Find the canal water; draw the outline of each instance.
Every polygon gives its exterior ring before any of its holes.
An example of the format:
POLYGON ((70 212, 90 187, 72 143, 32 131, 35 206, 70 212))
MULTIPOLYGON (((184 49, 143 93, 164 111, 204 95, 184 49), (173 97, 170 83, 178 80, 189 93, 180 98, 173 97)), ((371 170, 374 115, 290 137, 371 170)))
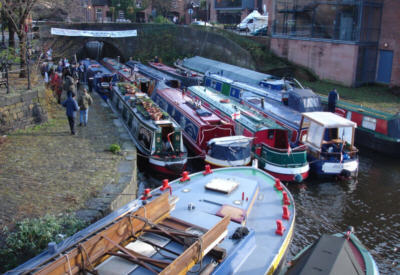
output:
POLYGON ((295 234, 291 248, 289 258, 297 253, 304 247, 310 244, 322 234, 326 233, 330 234, 346 231, 349 226, 354 226, 355 234, 370 251, 377 262, 381 274, 400 274, 400 167, 400 159, 392 159, 361 148, 358 179, 350 182, 318 181, 310 181, 302 185, 290 185, 289 188, 295 198, 297 213, 295 234))
MULTIPOLYGON (((338 182, 334 181, 308 180, 302 184, 292 184, 288 186, 295 199, 297 212, 295 232, 288 259, 299 252, 304 247, 312 243, 325 233, 330 234, 346 231, 350 225, 355 228, 355 234, 370 251, 377 262, 381 274, 400 274, 400 163, 400 159, 394 159, 361 149, 359 174, 357 180, 338 182), (396 268, 392 266, 395 261, 396 268)), ((143 185, 153 188, 161 183, 160 179, 145 177, 143 185)), ((191 172, 201 169, 197 163, 188 167, 191 172)))

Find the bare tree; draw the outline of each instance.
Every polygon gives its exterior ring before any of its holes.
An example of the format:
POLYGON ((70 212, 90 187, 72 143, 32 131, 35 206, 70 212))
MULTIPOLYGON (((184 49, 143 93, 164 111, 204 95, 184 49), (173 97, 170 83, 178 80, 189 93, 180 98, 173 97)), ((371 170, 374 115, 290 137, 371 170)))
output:
POLYGON ((17 35, 19 40, 20 60, 20 66, 21 70, 20 73, 20 77, 25 77, 26 55, 26 49, 27 35, 28 29, 27 20, 32 9, 37 2, 37 0, 0 0, 1 5, 5 15, 9 23, 9 27, 10 35, 14 33, 14 30, 17 35))

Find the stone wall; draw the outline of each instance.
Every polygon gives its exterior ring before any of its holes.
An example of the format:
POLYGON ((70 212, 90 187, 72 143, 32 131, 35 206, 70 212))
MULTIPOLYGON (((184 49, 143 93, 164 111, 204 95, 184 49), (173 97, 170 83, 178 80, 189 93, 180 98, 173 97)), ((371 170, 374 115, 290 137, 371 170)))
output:
POLYGON ((0 134, 6 134, 18 129, 23 129, 27 127, 42 123, 48 121, 47 112, 44 107, 45 105, 45 93, 44 89, 38 89, 26 91, 20 94, 0 94, 0 134))

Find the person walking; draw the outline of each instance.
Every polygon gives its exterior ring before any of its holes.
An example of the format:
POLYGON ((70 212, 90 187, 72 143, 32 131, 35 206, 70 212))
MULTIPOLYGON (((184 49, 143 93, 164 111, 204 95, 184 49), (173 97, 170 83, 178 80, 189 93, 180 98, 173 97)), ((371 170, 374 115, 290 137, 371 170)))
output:
POLYGON ((92 103, 93 101, 92 97, 88 94, 88 92, 86 88, 83 89, 83 94, 79 97, 78 104, 80 108, 80 122, 79 126, 87 126, 88 118, 89 107, 92 103))
POLYGON ((329 92, 328 97, 328 111, 334 113, 335 113, 336 106, 337 102, 339 99, 339 94, 337 92, 336 88, 329 92))
POLYGON ((76 134, 75 129, 75 121, 76 111, 80 110, 79 109, 79 107, 75 99, 75 95, 71 92, 68 92, 67 97, 67 98, 62 104, 66 109, 66 113, 70 127, 71 135, 75 135, 76 134))

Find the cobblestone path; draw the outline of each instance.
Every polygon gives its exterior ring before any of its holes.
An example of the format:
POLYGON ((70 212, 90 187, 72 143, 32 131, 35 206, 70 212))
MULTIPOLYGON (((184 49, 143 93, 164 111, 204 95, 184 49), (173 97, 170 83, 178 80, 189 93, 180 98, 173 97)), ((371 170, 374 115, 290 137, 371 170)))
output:
POLYGON ((82 207, 87 199, 101 191, 104 185, 118 181, 117 166, 122 157, 106 151, 112 143, 122 144, 119 131, 113 122, 115 116, 110 109, 105 107, 101 99, 97 95, 92 94, 94 102, 89 111, 88 127, 77 127, 77 136, 71 136, 64 108, 56 104, 51 104, 50 118, 48 123, 26 130, 16 132, 8 136, 0 146, 0 230, 6 225, 12 225, 14 221, 27 217, 33 217, 49 213, 57 214, 68 211, 74 211, 82 207))

